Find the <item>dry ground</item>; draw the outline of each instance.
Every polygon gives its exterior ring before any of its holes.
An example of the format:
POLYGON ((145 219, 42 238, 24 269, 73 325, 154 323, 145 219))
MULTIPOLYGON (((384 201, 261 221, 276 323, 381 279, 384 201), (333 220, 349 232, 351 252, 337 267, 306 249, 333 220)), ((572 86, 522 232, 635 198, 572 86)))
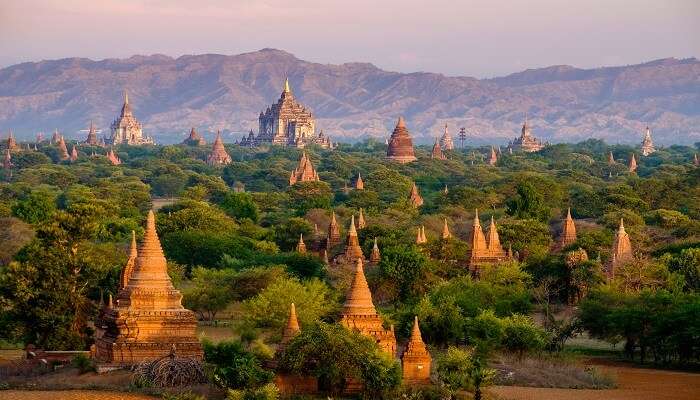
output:
POLYGON ((155 398, 141 394, 137 394, 106 391, 77 390, 55 391, 27 391, 9 390, 7 391, 0 391, 0 397, 4 400, 43 400, 47 399, 56 400, 152 400, 155 398))
POLYGON ((700 399, 700 374, 694 373, 638 368, 619 363, 607 363, 598 367, 609 372, 616 378, 618 388, 601 390, 540 388, 509 386, 498 386, 489 388, 488 392, 498 399, 507 400, 643 400, 695 400, 700 399))

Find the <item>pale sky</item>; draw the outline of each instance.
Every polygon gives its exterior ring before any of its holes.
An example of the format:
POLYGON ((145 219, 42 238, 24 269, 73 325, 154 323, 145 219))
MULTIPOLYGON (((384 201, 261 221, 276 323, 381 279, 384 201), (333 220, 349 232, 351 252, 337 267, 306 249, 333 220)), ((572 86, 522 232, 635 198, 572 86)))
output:
POLYGON ((700 57, 700 0, 509 0, 439 0, 423 1, 367 0, 323 1, 301 0, 43 0, 0 0, 0 67, 26 61, 72 57, 97 59, 159 53, 174 56, 205 53, 237 54, 269 47, 285 50, 305 60, 323 63, 370 62, 384 69, 403 72, 427 71, 478 77, 493 77, 532 68, 561 64, 587 68, 601 66, 633 64, 666 57, 700 57))

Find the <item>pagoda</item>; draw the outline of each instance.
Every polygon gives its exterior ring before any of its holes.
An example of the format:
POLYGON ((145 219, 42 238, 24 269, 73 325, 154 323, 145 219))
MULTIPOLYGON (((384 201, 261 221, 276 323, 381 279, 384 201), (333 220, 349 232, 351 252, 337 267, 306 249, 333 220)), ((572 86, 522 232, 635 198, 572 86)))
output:
POLYGON ((634 153, 632 153, 631 156, 628 166, 628 171, 631 173, 636 173, 637 168, 638 168, 636 160, 634 153))
POLYGON ((306 246, 303 239, 303 234, 304 233, 300 234, 300 237, 296 247, 296 251, 299 253, 306 253, 306 246))
POLYGON ((194 313, 181 305, 182 295, 173 285, 167 271, 167 264, 156 231, 155 219, 153 211, 149 211, 143 242, 135 253, 135 259, 124 268, 133 268, 129 274, 123 274, 122 282, 126 285, 118 291, 116 303, 110 304, 101 311, 96 323, 96 337, 95 358, 100 363, 119 366, 137 364, 144 361, 157 359, 166 356, 175 350, 180 357, 187 357, 201 360, 203 356, 202 348, 195 331, 197 324, 194 313))
POLYGON ((183 144, 191 146, 202 146, 206 145, 206 142, 202 136, 196 131, 194 127, 192 127, 188 136, 182 143, 183 144))
POLYGON ((641 146, 641 155, 644 156, 648 156, 656 151, 652 140, 650 128, 647 125, 646 129, 641 146))
POLYGON ((489 165, 491 166, 495 166, 498 160, 498 158, 495 150, 493 146, 491 146, 490 152, 490 156, 488 162, 489 165))
POLYGON ((364 256, 361 247, 360 247, 357 233, 355 225, 354 215, 352 215, 344 251, 342 255, 342 262, 351 263, 355 263, 357 259, 364 260, 364 256))
POLYGON ((570 245, 577 240, 576 227, 569 208, 567 211, 567 215, 562 224, 562 231, 559 237, 557 245, 558 248, 561 249, 570 245))
POLYGON ((520 137, 516 138, 509 143, 509 150, 515 150, 513 151, 521 150, 525 152, 536 152, 540 150, 546 146, 543 143, 532 135, 531 129, 528 123, 527 114, 525 120, 522 127, 520 137))
POLYGON ((285 326, 280 344, 277 349, 278 353, 282 352, 286 346, 295 336, 301 332, 300 326, 298 322, 296 311, 294 302, 290 304, 290 313, 287 322, 285 326))
POLYGON ((440 145, 439 144, 437 139, 435 139, 431 154, 431 158, 434 159, 442 160, 446 160, 446 157, 442 151, 442 149, 440 145))
POLYGON ((339 226, 337 222, 335 213, 333 210, 327 231, 326 245, 326 249, 330 250, 337 245, 341 243, 341 239, 339 226))
POLYGON ((95 127, 92 121, 91 120, 90 125, 88 130, 88 134, 85 141, 83 143, 87 145, 93 146, 97 146, 98 145, 97 132, 95 127))
POLYGON ((443 134, 440 139, 440 144, 443 150, 448 151, 453 150, 454 146, 452 138, 448 130, 448 126, 446 123, 445 125, 443 134))
POLYGON ((60 159, 63 160, 67 160, 70 158, 65 141, 64 140, 63 136, 60 136, 60 137, 57 143, 59 152, 60 159))
POLYGON ((117 166, 115 165, 119 165, 123 162, 120 159, 113 150, 113 149, 110 148, 106 155, 111 164, 117 166))
POLYGON ((624 226, 623 220, 621 217, 619 226, 614 239, 611 258, 607 270, 607 275, 609 279, 614 278, 616 268, 629 262, 634 259, 630 238, 626 232, 624 226))
POLYGON ((141 123, 134 117, 129 100, 127 91, 124 91, 124 101, 120 114, 117 118, 111 125, 111 136, 107 142, 112 145, 123 144, 133 145, 154 144, 153 139, 146 136, 144 136, 141 123))
POLYGON ((298 165, 295 169, 290 175, 289 182, 290 187, 298 182, 316 181, 320 181, 319 177, 312 164, 310 159, 304 151, 299 161, 298 165))
POLYGON ((358 190, 364 190, 364 183, 360 173, 358 171, 358 174, 357 178, 355 182, 355 189, 358 190))
POLYGON ((611 166, 615 165, 616 162, 615 161, 612 151, 610 151, 608 157, 608 165, 611 166))
POLYGON ((417 208, 423 205, 424 201, 420 194, 415 182, 414 182, 412 186, 409 198, 409 200, 411 204, 414 208, 417 208))
POLYGON ((233 161, 228 153, 227 153, 220 135, 220 131, 217 131, 216 139, 213 144, 212 151, 207 158, 207 164, 211 166, 220 166, 229 164, 233 161))
POLYGON ((477 266, 481 264, 499 263, 510 259, 508 253, 502 248, 494 219, 492 216, 488 233, 488 242, 483 232, 479 219, 478 210, 475 210, 475 215, 472 226, 472 231, 470 240, 471 248, 469 255, 469 264, 475 272, 479 272, 477 266))
POLYGON ((316 136, 315 131, 315 122, 312 112, 296 100, 290 88, 289 80, 285 79, 283 90, 278 101, 267 108, 265 112, 261 112, 259 116, 259 134, 252 142, 250 137, 245 141, 245 145, 257 145, 265 143, 302 148, 308 145, 315 144, 323 148, 332 149, 332 141, 321 132, 316 136))
POLYGON ((446 219, 445 217, 441 235, 441 239, 443 240, 447 240, 451 238, 451 233, 450 233, 448 224, 446 219))
POLYGON ((397 124, 388 142, 387 159, 401 163, 409 163, 416 160, 411 136, 405 125, 405 121, 403 117, 399 117, 397 124))
POLYGON ((70 161, 73 162, 77 161, 78 157, 78 153, 75 145, 73 145, 72 148, 70 156, 70 161))
POLYGON ((362 258, 356 259, 356 267, 352 283, 342 310, 340 323, 347 328, 358 332, 375 340, 378 345, 382 350, 393 358, 396 354, 396 341, 393 329, 386 329, 383 327, 382 320, 376 310, 372 301, 372 297, 364 274, 362 258))
POLYGON ((13 132, 10 130, 8 134, 8 137, 6 143, 6 149, 10 150, 12 152, 17 151, 20 149, 18 145, 14 136, 13 132))
POLYGON ((402 365, 402 375, 404 383, 410 385, 425 385, 430 383, 431 365, 432 359, 422 339, 417 316, 416 315, 414 322, 410 338, 401 359, 402 365))
POLYGON ((376 265, 380 261, 381 257, 377 242, 377 238, 375 236, 373 247, 371 252, 369 262, 376 265))
POLYGON ((60 134, 57 129, 55 129, 52 135, 51 142, 51 144, 58 144, 62 136, 60 134))
POLYGON ((357 228, 359 229, 363 229, 367 226, 364 215, 363 208, 360 208, 359 212, 357 228))
POLYGON ((427 238, 426 238, 424 226, 420 226, 422 227, 418 227, 417 235, 416 240, 416 244, 423 244, 427 243, 427 238))

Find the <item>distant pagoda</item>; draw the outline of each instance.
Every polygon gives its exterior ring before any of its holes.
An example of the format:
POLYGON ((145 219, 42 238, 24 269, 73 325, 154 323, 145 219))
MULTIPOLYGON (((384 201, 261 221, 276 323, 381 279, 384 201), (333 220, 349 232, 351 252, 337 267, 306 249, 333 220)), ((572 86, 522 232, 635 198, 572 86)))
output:
POLYGON ((364 215, 363 208, 361 208, 360 207, 359 212, 357 227, 359 229, 363 229, 367 226, 366 221, 364 215))
POLYGON ((608 161, 607 161, 609 166, 612 166, 616 164, 613 154, 611 150, 608 155, 608 161))
POLYGON ((513 139, 509 144, 509 150, 516 151, 520 150, 526 152, 536 152, 544 148, 545 144, 538 139, 533 136, 526 115, 521 131, 520 137, 513 139))
POLYGON ((409 201, 411 205, 415 208, 417 208, 423 205, 424 201, 419 192, 418 188, 414 182, 412 186, 411 191, 409 197, 409 201))
POLYGON ((355 263, 358 259, 364 261, 364 256, 361 247, 360 247, 357 233, 355 225, 355 220, 353 215, 350 223, 344 251, 341 257, 336 261, 344 263, 355 263))
POLYGON ((431 154, 431 158, 434 159, 442 160, 446 160, 446 157, 442 151, 442 149, 440 145, 439 144, 437 139, 435 139, 431 154))
POLYGON ((503 262, 510 259, 509 253, 505 251, 501 245, 495 222, 492 216, 488 232, 488 241, 484 234, 479 219, 478 210, 475 210, 475 215, 472 226, 472 231, 470 240, 471 248, 469 255, 469 264, 473 271, 478 275, 478 266, 484 264, 490 264, 503 262))
POLYGON ((124 101, 120 114, 111 126, 111 136, 107 141, 108 144, 116 145, 120 144, 137 145, 152 144, 154 143, 153 139, 148 137, 143 134, 142 125, 134 116, 130 105, 127 91, 124 91, 124 101))
POLYGON ((425 230, 424 226, 419 226, 421 227, 418 227, 416 239, 415 243, 418 244, 423 244, 427 243, 427 239, 425 234, 425 230))
POLYGON ((6 143, 6 147, 9 151, 14 152, 20 150, 20 148, 16 140, 12 131, 10 130, 8 134, 8 137, 6 143))
POLYGON ((337 245, 341 243, 341 239, 339 226, 337 222, 335 213, 333 210, 327 231, 326 244, 326 249, 330 250, 337 245))
POLYGON ((567 211, 567 215, 562 224, 562 231, 559 237, 557 245, 558 249, 562 249, 574 243, 577 239, 576 229, 574 221, 571 215, 570 207, 567 211))
POLYGON ((361 173, 358 172, 358 174, 357 178, 355 182, 355 189, 358 190, 364 190, 364 182, 361 176, 361 173))
POLYGON ((67 160, 70 158, 65 141, 62 135, 60 137, 57 143, 58 148, 59 152, 59 156, 61 160, 67 160))
POLYGON ((333 147, 330 139, 324 135, 322 131, 316 136, 315 131, 315 122, 312 112, 298 102, 293 95, 289 84, 289 80, 285 79, 283 90, 278 101, 267 108, 265 112, 261 112, 259 116, 259 131, 258 136, 251 140, 250 136, 241 141, 241 145, 253 146, 265 143, 300 148, 313 144, 329 149, 333 147))
POLYGON ((404 118, 400 116, 395 128, 392 133, 388 143, 387 156, 388 159, 401 163, 409 163, 416 160, 411 135, 406 127, 404 118))
POLYGON ((629 262, 634 259, 632 247, 629 235, 625 231, 623 219, 621 217, 619 227, 616 233, 613 244, 611 257, 608 264, 607 273, 608 278, 610 279, 614 278, 616 268, 629 262))
POLYGON ((628 166, 628 171, 631 173, 636 173, 636 171, 638 167, 634 153, 632 153, 630 159, 628 166))
POLYGON ((222 140, 221 137, 220 131, 217 131, 216 139, 213 144, 212 151, 207 158, 207 164, 211 166, 220 166, 229 164, 233 161, 228 153, 227 153, 222 140))
POLYGON ((300 326, 297 317, 295 305, 294 303, 291 303, 290 308, 290 313, 287 320, 280 343, 277 349, 277 352, 280 353, 285 349, 287 344, 297 335, 301 332, 300 326))
POLYGON ((192 127, 188 136, 182 143, 183 144, 191 146, 202 146, 206 145, 206 142, 202 136, 197 132, 196 131, 194 127, 192 127))
POLYGON ((90 125, 88 130, 88 134, 85 141, 83 143, 87 145, 93 146, 97 146, 98 144, 97 134, 96 129, 92 121, 91 120, 90 125))
POLYGON ((300 234, 300 237, 296 247, 296 251, 299 253, 303 254, 307 252, 306 251, 307 249, 303 239, 303 234, 300 234))
POLYGON ((490 151, 490 156, 488 162, 489 165, 491 166, 495 166, 498 160, 498 157, 496 152, 493 146, 491 146, 490 151))
POLYGON ((447 220, 445 217, 441 235, 441 239, 443 240, 447 240, 451 238, 451 234, 449 230, 449 226, 448 225, 447 220))
POLYGON ((384 329, 381 317, 377 312, 372 301, 372 296, 364 274, 362 258, 358 258, 352 283, 342 310, 340 323, 347 328, 358 332, 375 340, 380 349, 392 357, 396 357, 396 339, 393 329, 384 329))
POLYGON ((647 125, 641 146, 641 155, 644 156, 648 156, 656 151, 652 140, 650 128, 647 125))
POLYGON ((440 146, 441 146, 443 150, 448 151, 453 150, 454 146, 452 138, 450 134, 449 133, 448 126, 446 123, 445 125, 443 134, 440 139, 440 146))
POLYGON ((120 287, 115 304, 111 300, 100 313, 95 323, 96 329, 95 358, 99 363, 115 365, 133 365, 148 360, 152 360, 167 356, 174 350, 178 356, 199 359, 203 358, 202 347, 196 335, 197 322, 194 313, 182 306, 182 294, 173 286, 167 271, 167 264, 156 231, 154 212, 149 211, 143 242, 136 252, 132 252, 130 260, 124 268, 132 268, 127 277, 121 279, 125 286, 120 287))
POLYGON ((377 238, 375 236, 373 247, 371 252, 369 262, 375 265, 381 260, 380 250, 379 250, 377 242, 377 238))
POLYGON ((122 162, 116 153, 110 147, 110 151, 109 149, 106 156, 109 162, 113 165, 118 165, 122 164, 122 162))
POLYGON ((414 320, 410 338, 405 350, 401 358, 402 364, 402 374, 404 383, 410 385, 425 385, 430 384, 431 366, 432 358, 426 347, 422 339, 417 315, 414 320))
POLYGON ((75 145, 73 145, 72 148, 71 153, 69 158, 71 162, 73 162, 77 161, 78 157, 78 153, 75 145))
POLYGON ((310 158, 307 156, 305 151, 304 151, 299 161, 298 165, 295 169, 290 175, 289 181, 289 185, 291 186, 299 182, 320 181, 320 179, 311 162, 310 158))

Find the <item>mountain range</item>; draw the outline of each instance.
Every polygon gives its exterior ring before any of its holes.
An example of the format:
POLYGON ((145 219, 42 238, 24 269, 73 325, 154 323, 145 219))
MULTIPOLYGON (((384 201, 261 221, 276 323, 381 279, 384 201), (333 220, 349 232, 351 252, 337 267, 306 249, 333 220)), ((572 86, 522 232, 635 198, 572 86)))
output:
POLYGON ((203 54, 173 57, 156 55, 94 61, 83 57, 23 63, 0 69, 0 131, 4 136, 10 128, 21 139, 32 139, 39 130, 49 134, 56 128, 70 138, 82 138, 91 120, 106 134, 122 103, 122 93, 126 89, 136 117, 143 123, 145 132, 163 142, 181 141, 191 126, 209 134, 220 128, 230 142, 252 129, 256 134, 258 114, 278 99, 286 76, 298 101, 312 110, 317 119, 317 127, 337 141, 352 141, 367 137, 386 138, 401 114, 406 117, 408 127, 418 143, 430 143, 441 134, 446 123, 455 140, 460 127, 465 127, 470 144, 504 143, 518 135, 526 114, 535 135, 550 142, 572 142, 598 137, 612 143, 639 143, 646 125, 650 126, 656 143, 666 145, 700 142, 700 62, 697 58, 657 60, 637 65, 583 69, 562 65, 528 70, 503 77, 488 79, 448 76, 428 72, 402 73, 386 71, 368 63, 322 64, 304 61, 282 50, 265 49, 254 52, 234 55, 203 54))

